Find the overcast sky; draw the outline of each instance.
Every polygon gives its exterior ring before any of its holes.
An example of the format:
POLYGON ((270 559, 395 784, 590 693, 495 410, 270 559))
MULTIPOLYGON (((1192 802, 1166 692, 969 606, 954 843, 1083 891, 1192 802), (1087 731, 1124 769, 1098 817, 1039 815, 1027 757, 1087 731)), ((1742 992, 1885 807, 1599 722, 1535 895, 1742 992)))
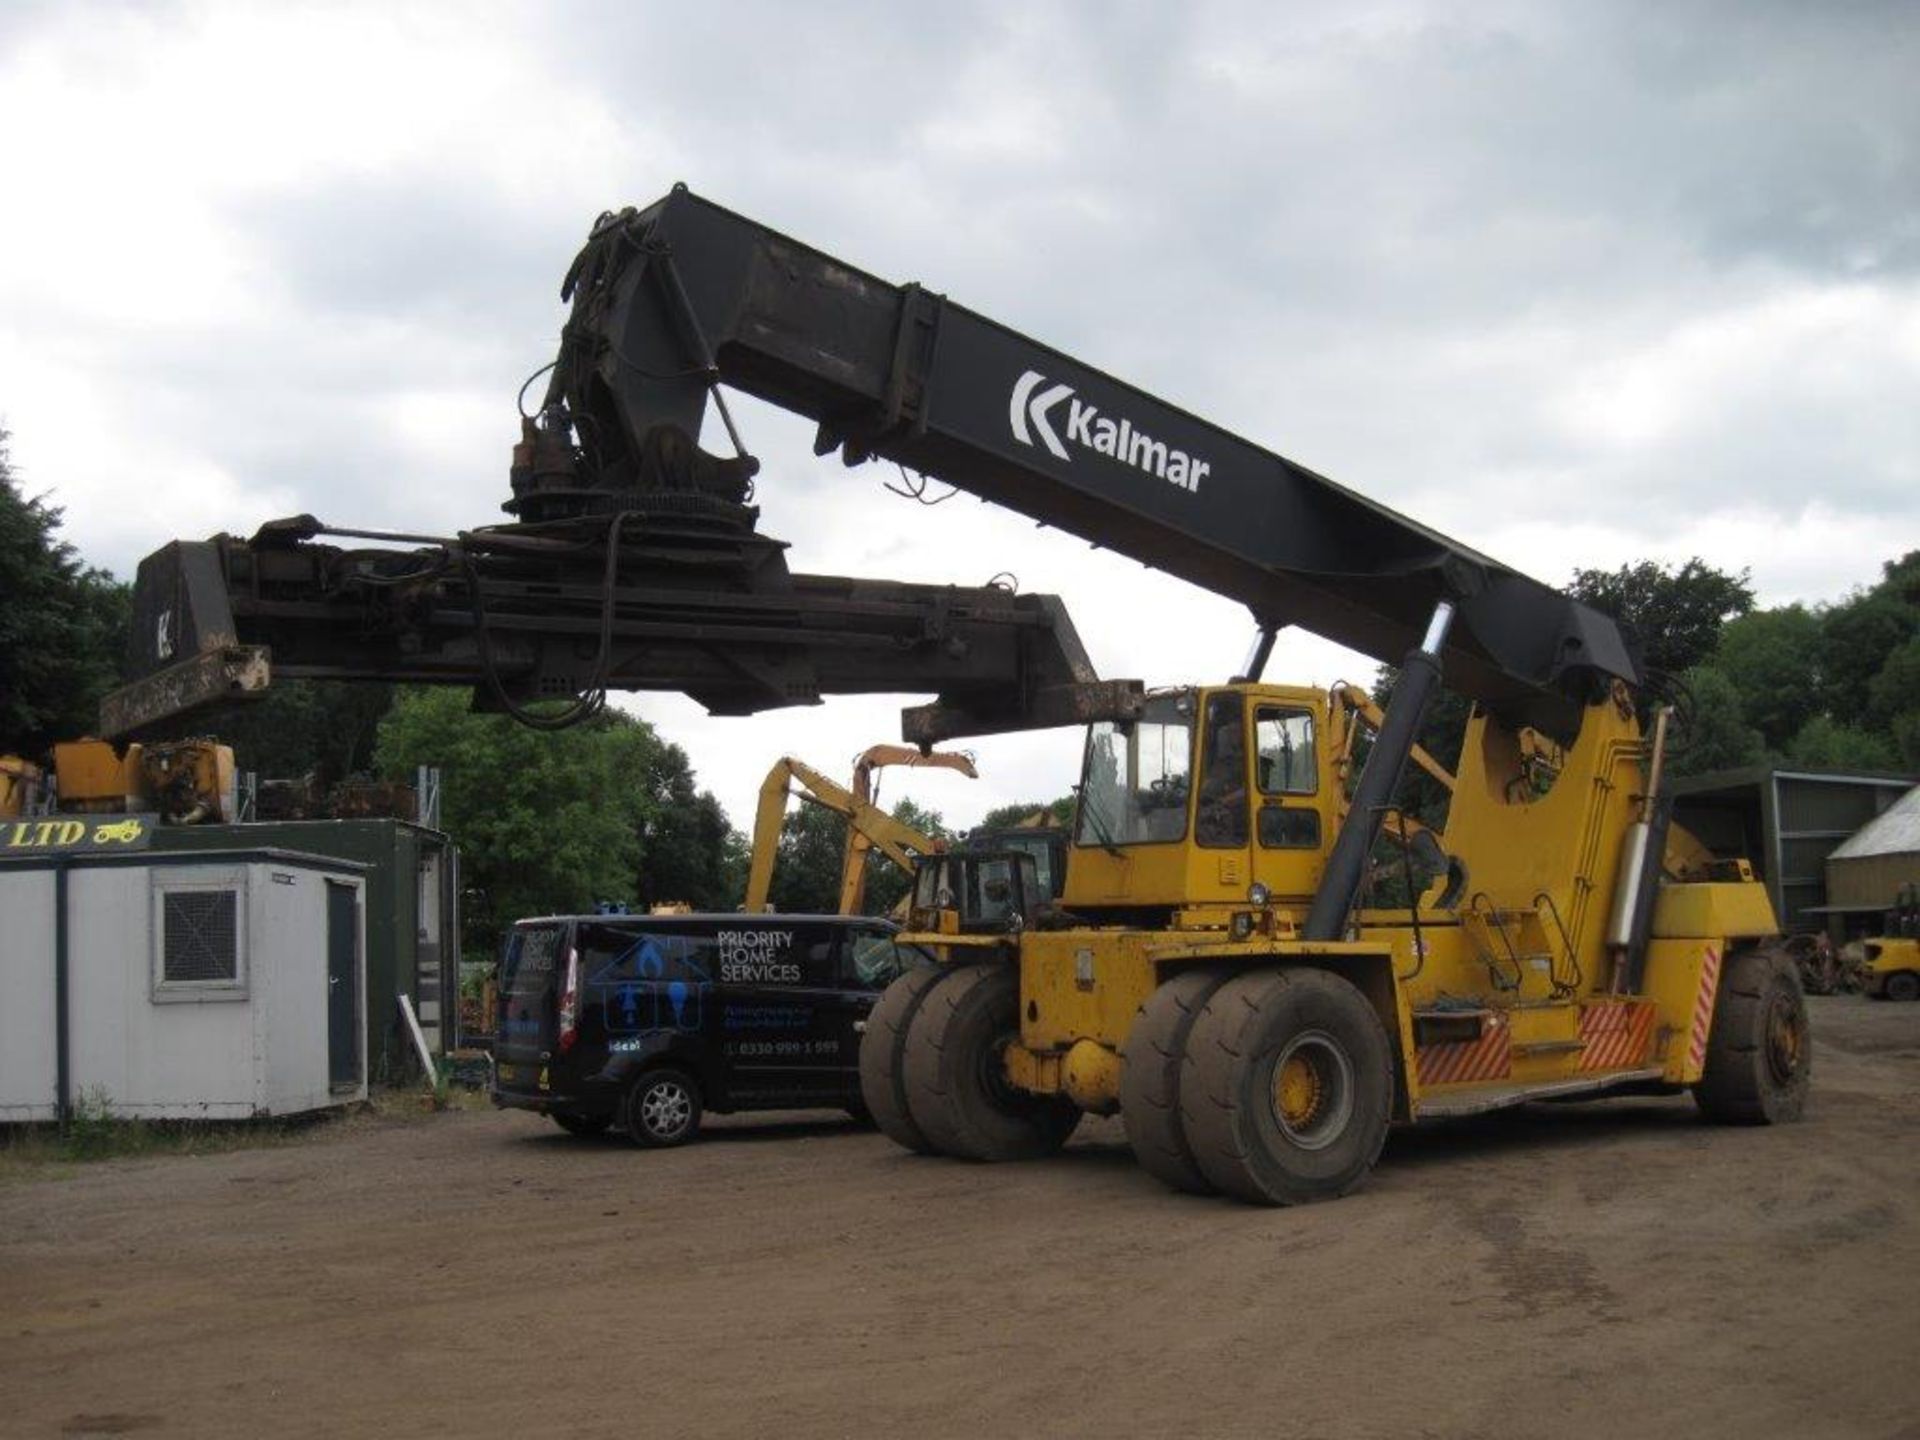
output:
MULTIPOLYGON (((25 487, 65 505, 69 538, 121 576, 155 546, 309 510, 331 523, 443 533, 500 518, 519 382, 554 352, 561 274, 597 211, 656 198, 676 180, 891 280, 920 282, 1284 453, 1544 580, 1648 557, 1750 569, 1762 602, 1835 600, 1920 536, 1920 5, 1818 3, 1139 5, 42 5, 0 0, 0 412, 25 487)), ((1252 635, 1244 610, 963 497, 927 512, 880 490, 881 473, 812 459, 809 425, 745 400, 736 413, 762 463, 763 529, 791 542, 794 569, 980 584, 1000 570, 1065 596, 1101 673, 1168 683, 1230 674, 1252 635)), ((742 825, 759 775, 784 750, 839 771, 862 746, 897 735, 897 702, 845 699, 747 721, 710 719, 681 697, 639 696, 629 704, 680 744, 742 825)), ((1077 767, 1077 734, 978 741, 981 781, 939 773, 889 783, 964 824, 994 803, 1063 793, 1077 767)), ((1321 682, 1373 667, 1322 642, 1289 638, 1268 674, 1321 682)))

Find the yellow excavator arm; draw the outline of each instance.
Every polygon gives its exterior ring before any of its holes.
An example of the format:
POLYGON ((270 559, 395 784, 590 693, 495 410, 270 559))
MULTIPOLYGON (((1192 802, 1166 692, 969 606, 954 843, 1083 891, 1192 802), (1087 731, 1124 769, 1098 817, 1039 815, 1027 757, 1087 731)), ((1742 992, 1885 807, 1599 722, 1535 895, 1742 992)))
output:
POLYGON ((912 747, 878 744, 859 756, 854 769, 854 789, 849 790, 793 756, 783 757, 772 766, 759 791, 744 910, 757 913, 768 909, 773 868, 788 798, 794 785, 800 785, 803 797, 847 818, 850 832, 841 875, 839 914, 857 913, 863 898, 866 854, 875 848, 905 870, 911 870, 916 856, 943 849, 945 843, 895 819, 872 801, 872 772, 888 764, 949 767, 977 779, 971 756, 940 752, 924 755, 912 747))

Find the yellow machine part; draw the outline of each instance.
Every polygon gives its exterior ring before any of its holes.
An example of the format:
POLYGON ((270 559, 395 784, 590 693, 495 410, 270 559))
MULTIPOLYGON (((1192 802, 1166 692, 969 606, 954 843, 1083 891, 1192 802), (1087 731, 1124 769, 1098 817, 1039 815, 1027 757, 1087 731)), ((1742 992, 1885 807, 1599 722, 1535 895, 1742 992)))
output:
POLYGON ((52 754, 60 810, 67 813, 120 813, 140 808, 144 790, 140 765, 141 746, 130 746, 124 756, 108 741, 88 738, 54 744, 52 754))
POLYGON ((18 756, 0 756, 0 818, 15 818, 32 812, 44 780, 44 773, 40 767, 18 756))
POLYGON ((883 745, 870 748, 856 761, 854 791, 839 785, 816 769, 791 756, 781 758, 770 769, 759 792, 744 909, 756 913, 768 910, 773 868, 791 787, 798 785, 815 802, 848 819, 849 833, 842 868, 838 913, 851 914, 859 911, 864 891, 865 860, 869 849, 876 849, 910 873, 916 855, 938 852, 944 843, 896 820, 871 801, 871 771, 884 765, 910 763, 956 769, 972 778, 978 778, 970 756, 940 751, 925 757, 905 746, 883 745))
POLYGON ((128 765, 138 764, 141 793, 147 804, 159 811, 168 824, 219 823, 236 819, 236 772, 232 748, 211 739, 197 738, 129 748, 128 765))
MULTIPOLYGON (((1220 851, 1182 842, 1129 845, 1121 856, 1093 844, 1074 849, 1065 904, 1181 898, 1171 929, 1030 930, 1019 937, 1021 1038, 1005 1055, 1008 1078, 1025 1089, 1068 1095, 1088 1110, 1108 1109, 1117 1095, 1120 1051, 1141 1004, 1171 968, 1204 962, 1235 969, 1280 964, 1315 964, 1349 976, 1368 996, 1400 1051, 1403 1119, 1510 1102, 1527 1092, 1572 1093, 1620 1081, 1688 1086, 1700 1078, 1719 979, 1729 951, 1778 931, 1765 888, 1751 879, 1662 885, 1638 987, 1618 994, 1625 968, 1607 933, 1622 872, 1621 839, 1643 810, 1649 747, 1623 694, 1593 705, 1576 741, 1564 749, 1527 732, 1507 732, 1481 713, 1470 721, 1456 779, 1450 814, 1441 842, 1471 877, 1456 909, 1420 911, 1418 939, 1406 910, 1362 911, 1351 941, 1315 945, 1297 940, 1295 930, 1319 873, 1320 852, 1220 851), (1247 888, 1255 879, 1273 892, 1256 908, 1247 888)), ((1286 802, 1323 809, 1324 834, 1335 833, 1341 746, 1326 745, 1318 793, 1286 802)), ((1339 737, 1324 694, 1249 685, 1247 708, 1308 706, 1339 737)), ((1678 869, 1697 868, 1694 846, 1685 838, 1668 852, 1678 869)))
POLYGON ((1905 972, 1920 973, 1920 939, 1904 937, 1872 937, 1865 942, 1868 975, 1871 987, 1877 991, 1883 985, 1885 976, 1905 972))

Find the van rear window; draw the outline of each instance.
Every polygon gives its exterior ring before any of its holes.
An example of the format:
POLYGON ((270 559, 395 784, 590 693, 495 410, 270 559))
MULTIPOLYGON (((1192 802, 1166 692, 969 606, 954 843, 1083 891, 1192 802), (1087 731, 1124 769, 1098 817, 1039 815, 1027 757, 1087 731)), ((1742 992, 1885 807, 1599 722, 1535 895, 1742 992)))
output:
POLYGON ((519 927, 511 933, 502 969, 502 988, 507 995, 542 995, 551 988, 564 934, 563 926, 519 927))

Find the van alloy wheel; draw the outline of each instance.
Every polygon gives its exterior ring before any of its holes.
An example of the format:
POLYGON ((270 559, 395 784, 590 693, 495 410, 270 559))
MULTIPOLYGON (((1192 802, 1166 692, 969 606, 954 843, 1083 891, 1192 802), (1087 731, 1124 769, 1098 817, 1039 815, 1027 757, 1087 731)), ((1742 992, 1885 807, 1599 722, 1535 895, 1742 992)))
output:
POLYGON ((644 1073, 633 1085, 626 1104, 625 1127, 630 1137, 641 1146, 660 1148, 680 1145, 693 1136, 698 1127, 702 1106, 698 1086, 689 1075, 675 1069, 661 1069, 644 1073))

